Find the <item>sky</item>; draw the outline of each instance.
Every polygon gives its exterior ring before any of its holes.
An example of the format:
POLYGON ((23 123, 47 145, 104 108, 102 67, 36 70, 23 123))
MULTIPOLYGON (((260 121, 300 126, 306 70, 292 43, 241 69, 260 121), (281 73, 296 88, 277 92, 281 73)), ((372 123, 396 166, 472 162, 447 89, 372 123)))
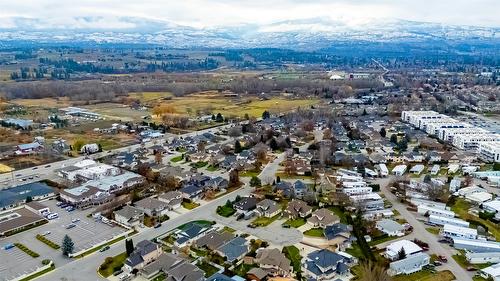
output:
POLYGON ((27 21, 36 29, 122 29, 133 28, 138 24, 126 18, 162 21, 199 28, 205 28, 225 26, 236 26, 242 24, 268 24, 282 21, 315 18, 327 19, 355 26, 369 23, 370 21, 382 19, 398 19, 458 25, 468 25, 492 27, 500 27, 500 0, 252 0, 248 1, 234 0, 28 0, 16 1, 0 0, 0 28, 16 28, 27 21))

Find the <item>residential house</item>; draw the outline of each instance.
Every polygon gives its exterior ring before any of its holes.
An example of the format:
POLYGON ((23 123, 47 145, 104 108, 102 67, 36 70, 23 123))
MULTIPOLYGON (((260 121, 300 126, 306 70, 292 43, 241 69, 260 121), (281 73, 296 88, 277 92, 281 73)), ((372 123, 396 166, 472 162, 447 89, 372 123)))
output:
POLYGON ((122 209, 115 211, 114 212, 114 220, 121 224, 129 227, 133 227, 138 225, 142 223, 144 218, 144 212, 141 210, 137 208, 127 205, 122 208, 122 209))
POLYGON ((496 281, 500 280, 500 263, 498 263, 482 269, 480 271, 480 276, 486 279, 491 278, 495 281, 496 281))
POLYGON ((295 198, 303 198, 307 191, 307 187, 305 183, 299 180, 298 180, 294 182, 293 187, 293 191, 295 198))
POLYGON ((260 215, 261 216, 269 218, 273 217, 281 213, 281 209, 279 205, 274 201, 269 199, 265 199, 256 204, 256 213, 260 215))
POLYGON ((326 228, 328 226, 335 224, 340 223, 340 221, 339 217, 329 210, 324 208, 322 208, 313 212, 311 217, 307 219, 307 223, 314 227, 326 228))
POLYGON ((249 217, 253 215, 253 211, 257 206, 257 199, 254 197, 243 197, 237 202, 233 204, 233 208, 236 209, 236 212, 241 214, 241 213, 245 215, 245 217, 249 217))
POLYGON ((275 191, 278 193, 282 194, 284 197, 289 198, 293 198, 294 194, 294 190, 293 185, 289 182, 283 181, 279 181, 281 182, 276 183, 275 187, 275 191))
POLYGON ((267 248, 259 248, 256 254, 255 263, 259 265, 259 267, 267 272, 271 276, 281 276, 285 277, 289 276, 292 270, 291 263, 280 250, 275 248, 271 249, 267 248))
POLYGON ((386 219, 382 219, 376 223, 376 228, 389 236, 396 236, 400 237, 405 235, 405 228, 394 220, 386 219))
POLYGON ((154 261, 163 253, 162 249, 159 245, 148 240, 143 240, 137 244, 133 251, 125 261, 124 266, 125 271, 131 272, 135 269, 139 270, 148 264, 154 261))
POLYGON ((183 196, 183 198, 189 199, 194 201, 197 200, 202 197, 204 190, 204 189, 202 186, 193 184, 188 184, 179 189, 179 192, 181 192, 183 196))
POLYGON ((343 248, 350 247, 352 240, 353 237, 351 237, 352 226, 340 223, 336 223, 325 228, 323 234, 324 232, 325 237, 331 245, 336 245, 340 248, 342 249, 343 248))
POLYGON ((195 247, 200 248, 206 248, 212 251, 215 250, 230 241, 234 237, 231 233, 225 232, 219 232, 215 230, 213 230, 208 232, 200 238, 196 240, 193 244, 195 247))
POLYGON ((141 200, 134 203, 134 206, 138 209, 142 211, 147 215, 151 217, 162 216, 167 214, 167 213, 170 209, 168 204, 164 202, 154 198, 148 197, 150 198, 145 198, 141 200))
POLYGON ((212 228, 208 227, 207 227, 194 222, 183 227, 183 230, 182 230, 177 233, 176 234, 177 238, 175 242, 174 241, 174 245, 180 248, 188 245, 192 243, 203 235, 212 228))
POLYGON ((477 239, 478 235, 477 230, 472 228, 457 226, 458 225, 445 224, 441 230, 440 231, 440 235, 447 238, 452 238, 469 239, 474 240, 472 239, 477 239))
POLYGON ((307 255, 302 264, 302 271, 304 272, 304 276, 309 280, 311 279, 320 281, 327 280, 336 280, 336 278, 343 279, 339 277, 347 278, 350 274, 350 266, 349 268, 350 261, 345 257, 337 253, 324 249, 313 252, 307 255))
POLYGON ((180 207, 183 199, 183 193, 179 191, 169 191, 169 192, 159 195, 158 198, 159 201, 165 202, 170 210, 176 209, 180 207))
POLYGON ((408 256, 416 254, 422 252, 423 250, 422 248, 413 242, 408 240, 401 240, 394 242, 386 246, 385 257, 393 261, 397 259, 401 250, 404 249, 405 254, 408 256))
POLYGON ((287 207, 284 212, 287 217, 291 219, 304 218, 311 214, 312 212, 312 207, 308 206, 304 201, 294 199, 288 203, 287 207))
POLYGON ((221 256, 226 258, 228 262, 232 263, 233 261, 241 259, 244 256, 248 253, 249 247, 248 243, 246 239, 242 237, 234 237, 233 239, 218 248, 217 248, 216 252, 221 256))
POLYGON ((466 251, 475 252, 500 252, 500 242, 488 241, 481 240, 475 239, 471 239, 453 238, 453 247, 457 249, 468 250, 466 251))
POLYGON ((430 263, 430 256, 427 254, 418 252, 420 253, 409 255, 408 254, 406 258, 396 261, 390 263, 388 273, 391 275, 405 274, 405 275, 414 273, 418 271, 422 270, 422 268, 430 263))

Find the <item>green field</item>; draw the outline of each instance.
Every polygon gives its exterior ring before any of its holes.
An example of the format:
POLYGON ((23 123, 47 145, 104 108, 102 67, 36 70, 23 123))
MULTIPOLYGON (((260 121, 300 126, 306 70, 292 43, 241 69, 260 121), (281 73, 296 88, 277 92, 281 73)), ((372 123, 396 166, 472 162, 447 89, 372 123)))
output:
POLYGON ((299 218, 297 219, 290 219, 284 222, 283 225, 289 225, 290 227, 297 228, 305 224, 306 222, 307 221, 303 218, 299 218))
POLYGON ((103 262, 99 268, 98 272, 104 277, 107 277, 113 274, 119 267, 123 266, 124 263, 128 255, 124 252, 116 256, 106 258, 105 262, 103 262))

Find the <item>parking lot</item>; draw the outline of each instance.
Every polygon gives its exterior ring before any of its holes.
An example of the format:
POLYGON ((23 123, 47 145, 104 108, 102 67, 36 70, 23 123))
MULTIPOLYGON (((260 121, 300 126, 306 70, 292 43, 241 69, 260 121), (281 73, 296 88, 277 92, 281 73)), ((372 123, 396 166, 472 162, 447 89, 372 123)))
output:
POLYGON ((70 212, 56 206, 57 200, 49 200, 40 202, 44 205, 50 208, 50 212, 58 212, 59 218, 51 220, 46 224, 17 234, 12 236, 0 239, 0 246, 2 247, 11 243, 22 243, 31 250, 39 254, 39 258, 33 258, 17 248, 13 248, 9 250, 0 249, 0 281, 9 280, 16 276, 35 271, 37 267, 42 267, 41 261, 44 259, 49 259, 55 262, 56 266, 61 266, 71 261, 62 255, 62 251, 53 249, 36 239, 36 234, 46 234, 45 237, 55 243, 61 245, 64 235, 68 234, 72 239, 74 243, 74 253, 91 247, 120 234, 127 230, 118 226, 111 226, 91 217, 86 217, 92 210, 87 210, 83 211, 76 209, 70 212), (73 228, 68 229, 66 228, 74 219, 78 219, 73 228))
POLYGON ((50 230, 50 234, 44 236, 55 243, 61 243, 66 234, 71 237, 74 243, 74 252, 78 252, 84 249, 90 248, 95 245, 102 242, 113 238, 121 233, 125 232, 125 229, 117 226, 111 226, 91 217, 87 217, 87 214, 91 211, 81 211, 77 209, 73 211, 69 212, 61 208, 56 206, 57 201, 54 200, 44 201, 44 205, 46 205, 50 208, 51 212, 57 212, 60 217, 49 222, 50 223, 39 228, 37 233, 44 233, 50 230), (67 227, 72 224, 76 226, 69 229, 67 227), (72 222, 77 219, 79 221, 72 222))
POLYGON ((37 258, 33 258, 16 247, 6 250, 2 248, 0 251, 0 280, 2 281, 11 280, 21 275, 29 273, 34 271, 38 268, 43 266, 41 262, 43 258, 41 257, 37 258))

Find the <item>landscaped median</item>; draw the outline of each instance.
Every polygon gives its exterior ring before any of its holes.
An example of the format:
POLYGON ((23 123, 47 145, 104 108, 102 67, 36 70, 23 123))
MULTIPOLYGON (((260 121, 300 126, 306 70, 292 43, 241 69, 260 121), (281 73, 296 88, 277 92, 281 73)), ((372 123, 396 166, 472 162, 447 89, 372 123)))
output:
POLYGON ((39 254, 31 250, 22 244, 20 243, 14 243, 15 246, 27 254, 34 258, 36 258, 40 256, 39 254))
POLYGON ((122 267, 127 257, 126 251, 122 253, 113 257, 106 257, 105 261, 99 266, 98 273, 102 276, 106 278, 113 274, 113 273, 119 271, 122 267))
POLYGON ((56 250, 60 249, 60 245, 57 244, 50 240, 44 236, 39 234, 36 235, 37 240, 38 240, 52 248, 56 250))
POLYGON ((18 280, 20 281, 27 281, 35 279, 55 269, 55 264, 51 261, 49 261, 49 262, 45 264, 35 272, 21 279, 18 280))

